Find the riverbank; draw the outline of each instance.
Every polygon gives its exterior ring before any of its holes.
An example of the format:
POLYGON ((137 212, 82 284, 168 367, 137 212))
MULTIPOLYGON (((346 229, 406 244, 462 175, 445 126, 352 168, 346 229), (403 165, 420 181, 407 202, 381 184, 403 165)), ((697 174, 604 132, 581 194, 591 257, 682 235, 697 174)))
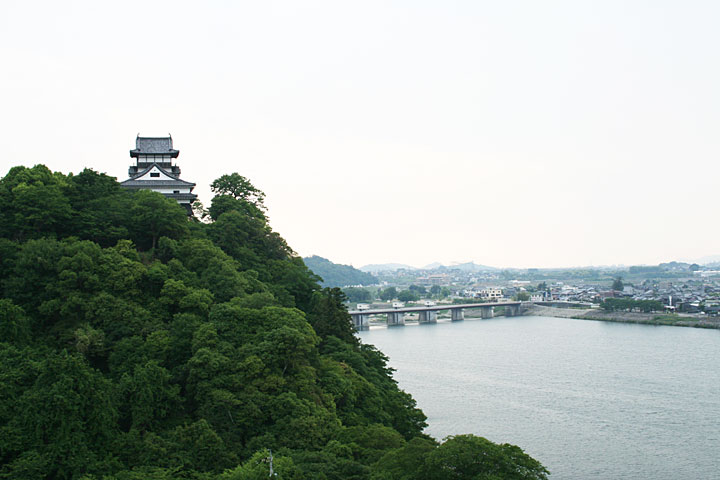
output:
POLYGON ((599 309, 560 308, 534 305, 525 310, 524 315, 548 316, 559 318, 566 318, 603 321, 623 323, 631 323, 655 325, 679 326, 686 327, 720 329, 720 317, 699 317, 676 314, 645 313, 629 312, 609 312, 599 309))

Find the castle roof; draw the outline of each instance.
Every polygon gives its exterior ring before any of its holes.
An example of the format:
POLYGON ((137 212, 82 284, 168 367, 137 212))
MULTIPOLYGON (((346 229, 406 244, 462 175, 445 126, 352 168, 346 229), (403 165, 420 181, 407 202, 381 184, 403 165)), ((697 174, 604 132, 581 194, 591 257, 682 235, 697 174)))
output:
POLYGON ((134 188, 170 188, 175 186, 196 187, 195 183, 185 181, 179 178, 156 163, 152 163, 151 165, 133 175, 132 177, 120 183, 122 186, 134 188), (148 178, 147 173, 154 168, 153 167, 157 168, 166 177, 170 177, 167 179, 142 179, 143 177, 148 178))
POLYGON ((165 137, 140 137, 139 134, 136 140, 136 148, 130 151, 130 157, 137 157, 140 155, 168 155, 173 158, 176 158, 179 154, 178 150, 173 149, 172 138, 171 136, 165 137))

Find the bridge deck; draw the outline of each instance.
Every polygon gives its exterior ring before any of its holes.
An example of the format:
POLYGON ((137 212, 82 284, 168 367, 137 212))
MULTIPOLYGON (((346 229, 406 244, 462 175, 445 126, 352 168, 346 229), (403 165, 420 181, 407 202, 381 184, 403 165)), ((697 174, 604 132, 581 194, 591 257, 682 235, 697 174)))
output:
POLYGON ((456 304, 452 305, 448 304, 431 306, 423 306, 396 308, 371 309, 365 310, 355 310, 347 312, 353 315, 370 315, 377 314, 400 313, 407 313, 427 311, 436 311, 460 309, 505 306, 520 306, 522 302, 518 301, 513 302, 474 303, 468 304, 456 304))

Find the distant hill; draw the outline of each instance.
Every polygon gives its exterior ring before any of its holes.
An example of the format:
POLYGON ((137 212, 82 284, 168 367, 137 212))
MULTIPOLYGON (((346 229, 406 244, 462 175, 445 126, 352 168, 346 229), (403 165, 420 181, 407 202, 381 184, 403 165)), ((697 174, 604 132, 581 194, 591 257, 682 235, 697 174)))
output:
POLYGON ((473 262, 459 263, 455 263, 448 265, 444 265, 438 262, 435 262, 430 264, 423 267, 424 270, 459 270, 467 272, 494 271, 500 270, 494 267, 483 265, 476 264, 473 262))
POLYGON ((364 272, 386 272, 398 270, 402 269, 411 270, 417 270, 417 268, 409 265, 396 263, 388 263, 386 264, 371 264, 360 267, 360 270, 364 272))
POLYGON ((489 271, 496 271, 500 269, 494 267, 483 265, 479 265, 472 262, 465 262, 467 263, 454 264, 449 266, 448 268, 453 269, 457 269, 468 272, 489 271))
POLYGON ((433 263, 426 265, 420 269, 406 264, 393 263, 379 264, 371 264, 360 267, 360 270, 367 272, 390 272, 403 269, 406 270, 459 270, 467 272, 494 271, 498 271, 498 268, 484 265, 475 264, 474 262, 458 263, 454 263, 450 265, 444 265, 438 262, 433 262, 433 263))
POLYGON ((426 265, 421 269, 425 270, 432 270, 444 267, 444 265, 438 262, 433 262, 433 263, 426 265))
POLYGON ((325 258, 318 256, 311 256, 303 259, 306 265, 315 273, 323 279, 322 285, 328 287, 341 287, 349 285, 373 285, 378 283, 378 279, 374 276, 348 265, 336 264, 325 258))

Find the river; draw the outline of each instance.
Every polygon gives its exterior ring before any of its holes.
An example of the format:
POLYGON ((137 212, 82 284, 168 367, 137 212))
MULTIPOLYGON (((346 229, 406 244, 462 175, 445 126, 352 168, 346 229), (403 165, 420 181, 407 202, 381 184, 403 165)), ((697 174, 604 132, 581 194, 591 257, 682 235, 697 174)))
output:
POLYGON ((428 417, 427 433, 439 439, 452 434, 473 433, 496 442, 517 444, 549 469, 553 480, 588 479, 720 479, 720 330, 611 323, 535 316, 461 321, 387 328, 374 327, 359 334, 363 342, 373 344, 388 356, 400 386, 412 395, 428 417))

